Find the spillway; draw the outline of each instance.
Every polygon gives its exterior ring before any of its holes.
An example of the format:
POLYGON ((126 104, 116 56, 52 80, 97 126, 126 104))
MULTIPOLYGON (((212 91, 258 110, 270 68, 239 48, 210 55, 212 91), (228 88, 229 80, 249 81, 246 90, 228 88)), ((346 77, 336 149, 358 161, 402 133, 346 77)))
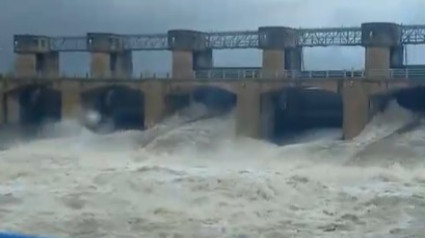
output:
POLYGON ((375 117, 362 134, 351 142, 330 139, 306 142, 301 138, 297 144, 281 146, 264 141, 236 138, 234 134, 234 114, 183 124, 191 115, 199 116, 208 111, 201 107, 188 112, 185 117, 175 116, 154 128, 144 131, 125 131, 102 136, 72 123, 55 124, 51 129, 51 138, 18 144, 0 153, 0 229, 48 236, 69 237, 295 237, 419 237, 425 232, 423 225, 425 210, 425 178, 424 157, 425 127, 421 125, 384 143, 378 143, 411 121, 413 114, 395 103, 388 106, 386 110, 375 117))
POLYGON ((309 131, 316 130, 316 131, 323 130, 331 130, 339 134, 338 137, 341 137, 342 120, 343 108, 341 95, 331 92, 325 91, 319 88, 289 88, 276 95, 275 100, 275 117, 274 121, 275 125, 274 140, 280 143, 287 144, 294 140, 294 138, 309 131))

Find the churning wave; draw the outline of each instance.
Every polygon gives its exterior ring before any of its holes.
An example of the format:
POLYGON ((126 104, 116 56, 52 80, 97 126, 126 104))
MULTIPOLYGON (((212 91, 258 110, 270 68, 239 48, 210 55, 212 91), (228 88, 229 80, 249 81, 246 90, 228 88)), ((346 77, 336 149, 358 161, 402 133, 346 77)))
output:
POLYGON ((53 236, 76 237, 251 237, 419 237, 425 232, 422 222, 425 217, 425 180, 424 157, 425 127, 420 119, 393 103, 385 112, 375 117, 362 134, 350 143, 337 140, 338 132, 324 131, 307 133, 297 138, 294 144, 281 146, 251 139, 237 138, 234 134, 233 114, 220 117, 208 115, 203 108, 195 108, 170 118, 162 124, 143 132, 135 131, 118 132, 108 135, 97 135, 71 122, 58 124, 44 131, 46 139, 15 145, 0 154, 0 229, 53 236))

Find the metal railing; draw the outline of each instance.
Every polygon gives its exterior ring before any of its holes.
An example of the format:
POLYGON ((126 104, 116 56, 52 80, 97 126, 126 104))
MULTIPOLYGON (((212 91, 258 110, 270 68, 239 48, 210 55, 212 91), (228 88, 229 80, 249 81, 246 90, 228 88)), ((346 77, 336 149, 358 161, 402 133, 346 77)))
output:
MULTIPOLYGON (((313 80, 334 79, 367 79, 382 78, 385 80, 424 80, 425 83, 425 67, 421 68, 407 69, 409 68, 400 69, 380 70, 382 69, 372 70, 314 70, 310 71, 284 70, 276 72, 272 72, 259 69, 216 69, 192 71, 193 75, 189 75, 186 79, 211 80, 227 80, 250 79, 282 80, 289 79, 309 79, 313 80)), ((71 75, 62 73, 59 78, 70 80, 74 79, 82 80, 84 79, 89 80, 93 79, 108 80, 130 80, 173 79, 172 74, 167 72, 155 73, 146 72, 138 75, 126 76, 107 76, 103 77, 90 75, 89 73, 83 74, 73 74, 71 75)), ((30 77, 25 77, 23 78, 52 79, 57 79, 59 76, 47 76, 40 73, 30 77)), ((15 78, 22 78, 12 73, 4 74, 5 75, 0 74, 0 79, 15 78)))
MULTIPOLYGON (((330 28, 299 28, 299 46, 307 47, 328 46, 361 46, 361 36, 362 32, 360 27, 332 27, 330 28)), ((234 31, 214 32, 204 33, 206 37, 205 47, 213 49, 234 49, 259 48, 259 34, 258 30, 252 30, 250 31, 234 31)), ((167 32, 162 34, 147 34, 119 35, 123 40, 125 50, 143 51, 164 50, 170 49, 167 32)), ((50 48, 54 51, 87 51, 87 36, 65 36, 61 37, 50 37, 50 48)), ((425 25, 401 25, 401 44, 425 44, 425 25)))
POLYGON ((210 70, 201 70, 195 72, 195 78, 200 79, 259 79, 264 78, 277 79, 275 78, 290 79, 302 78, 309 79, 317 79, 340 78, 359 78, 364 77, 364 71, 360 70, 347 71, 341 70, 305 71, 291 70, 287 70, 275 72, 266 71, 259 69, 221 69, 219 70, 214 69, 210 70))
POLYGON ((421 79, 425 80, 425 67, 422 69, 397 69, 383 70, 379 69, 375 70, 321 70, 307 71, 289 70, 274 72, 265 71, 260 69, 223 69, 201 70, 194 72, 195 78, 200 79, 259 79, 263 78, 276 79, 319 79, 355 78, 378 77, 384 77, 387 79, 421 79))
POLYGON ((51 37, 50 40, 50 48, 52 51, 73 52, 83 52, 88 50, 87 45, 87 40, 86 36, 76 36, 74 37, 51 37))
POLYGON ((390 70, 390 78, 393 79, 424 79, 425 81, 425 68, 421 69, 421 68, 417 69, 394 69, 390 70))

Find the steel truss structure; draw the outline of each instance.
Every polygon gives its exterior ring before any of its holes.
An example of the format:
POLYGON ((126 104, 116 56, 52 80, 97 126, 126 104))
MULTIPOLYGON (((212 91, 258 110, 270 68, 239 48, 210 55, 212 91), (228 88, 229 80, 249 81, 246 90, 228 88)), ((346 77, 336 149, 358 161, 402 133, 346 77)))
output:
POLYGON ((80 37, 51 37, 50 40, 50 49, 53 51, 65 51, 63 52, 72 51, 87 51, 87 40, 86 36, 82 36, 80 37))
MULTIPOLYGON (((357 27, 342 27, 340 28, 326 28, 298 29, 300 38, 299 45, 303 47, 347 46, 361 46, 361 28, 357 27)), ((259 36, 258 31, 233 31, 229 32, 218 32, 206 33, 206 47, 213 49, 235 49, 258 48, 259 42, 259 36)), ((124 43, 124 49, 134 51, 142 51, 165 50, 169 50, 167 34, 144 34, 142 35, 121 35, 124 43)), ((50 46, 52 51, 87 51, 87 40, 85 36, 80 37, 54 37, 50 38, 50 46)), ((425 25, 404 25, 402 28, 402 44, 425 44, 425 25)))
POLYGON ((258 48, 258 39, 259 41, 258 31, 237 31, 233 32, 219 32, 211 33, 207 34, 207 47, 214 49, 235 49, 258 48))
POLYGON ((361 28, 348 27, 346 28, 332 28, 310 29, 299 29, 300 38, 299 45, 306 47, 329 46, 356 46, 361 44, 361 28))
POLYGON ((425 44, 425 25, 407 25, 402 27, 402 40, 401 40, 403 44, 425 44))
POLYGON ((167 34, 154 34, 150 35, 127 35, 123 36, 124 42, 124 48, 130 50, 141 51, 145 51, 164 50, 168 49, 168 39, 167 34))

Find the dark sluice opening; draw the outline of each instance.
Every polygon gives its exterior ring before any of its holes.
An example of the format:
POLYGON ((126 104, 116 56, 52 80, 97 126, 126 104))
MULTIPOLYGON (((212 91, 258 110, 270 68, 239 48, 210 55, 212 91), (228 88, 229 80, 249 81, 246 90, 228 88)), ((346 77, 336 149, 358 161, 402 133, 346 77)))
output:
POLYGON ((170 94, 172 95, 168 95, 167 98, 166 98, 169 111, 167 112, 170 114, 172 114, 176 112, 189 106, 191 101, 190 96, 189 94, 170 94))
POLYGON ((391 97, 396 99, 397 103, 402 107, 415 113, 420 113, 418 114, 424 115, 425 113, 425 87, 421 86, 422 87, 417 87, 411 88, 401 89, 391 94, 391 97))
POLYGON ((41 125, 45 123, 52 122, 56 122, 60 120, 61 116, 61 108, 60 103, 61 99, 60 92, 47 87, 41 86, 31 86, 24 88, 20 91, 18 93, 20 109, 20 123, 25 129, 26 132, 31 133, 37 131, 41 125))
POLYGON ((192 95, 192 99, 194 103, 200 103, 206 106, 209 112, 215 115, 222 115, 227 113, 231 111, 236 105, 237 100, 237 96, 232 93, 222 89, 209 87, 203 87, 205 88, 200 88, 194 91, 192 95))
POLYGON ((273 99, 275 106, 275 119, 274 136, 273 140, 280 143, 285 143, 284 139, 293 137, 309 130, 322 129, 341 129, 343 120, 343 105, 341 95, 331 92, 319 89, 295 88, 288 88, 273 97, 273 99))
POLYGON ((85 119, 85 123, 88 128, 95 131, 99 131, 103 128, 108 128, 108 131, 138 129, 144 129, 144 99, 143 95, 140 91, 123 87, 109 87, 90 91, 82 95, 84 106, 87 112, 93 111, 99 114, 99 120, 94 122, 86 118, 85 119))

